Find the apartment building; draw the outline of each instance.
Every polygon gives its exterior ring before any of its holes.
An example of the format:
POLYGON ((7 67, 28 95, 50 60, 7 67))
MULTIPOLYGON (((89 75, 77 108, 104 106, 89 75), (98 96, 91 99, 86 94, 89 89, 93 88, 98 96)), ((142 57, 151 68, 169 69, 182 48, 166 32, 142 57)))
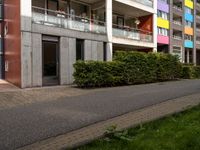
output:
POLYGON ((158 51, 165 52, 173 54, 178 55, 183 63, 187 63, 200 64, 200 51, 199 47, 200 41, 200 23, 200 1, 198 0, 193 1, 191 0, 158 0, 158 51))
POLYGON ((4 0, 1 8, 4 15, 3 37, 3 49, 2 53, 4 58, 2 67, 5 80, 6 80, 22 88, 33 87, 38 87, 52 85, 73 84, 73 64, 78 60, 88 60, 111 61, 115 50, 132 50, 148 52, 157 50, 157 1, 149 0, 4 0))

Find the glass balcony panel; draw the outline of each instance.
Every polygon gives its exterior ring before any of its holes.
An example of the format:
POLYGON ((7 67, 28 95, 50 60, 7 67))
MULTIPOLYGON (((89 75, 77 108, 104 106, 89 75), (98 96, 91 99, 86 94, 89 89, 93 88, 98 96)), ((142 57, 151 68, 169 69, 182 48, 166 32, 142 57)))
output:
MULTIPOLYGON (((142 41, 147 42, 152 42, 153 40, 152 33, 148 32, 149 31, 144 31, 136 29, 124 27, 120 27, 118 28, 114 27, 113 30, 113 36, 123 38, 134 40, 142 41)), ((116 26, 118 25, 113 25, 116 26)))
POLYGON ((33 8, 32 19, 34 23, 42 24, 50 26, 55 26, 64 28, 69 29, 86 32, 91 32, 95 33, 106 34, 106 30, 105 23, 97 20, 94 20, 90 19, 67 14, 49 10, 45 10, 42 8, 37 8, 35 7, 33 8))

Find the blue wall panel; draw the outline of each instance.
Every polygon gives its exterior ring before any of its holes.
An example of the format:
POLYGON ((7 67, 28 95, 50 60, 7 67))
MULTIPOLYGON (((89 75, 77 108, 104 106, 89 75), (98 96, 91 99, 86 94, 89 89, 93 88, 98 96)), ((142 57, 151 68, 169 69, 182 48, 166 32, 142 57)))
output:
POLYGON ((192 14, 185 13, 185 20, 192 22, 194 22, 194 18, 192 14))
POLYGON ((185 48, 193 48, 194 46, 194 45, 193 41, 187 40, 185 40, 184 45, 185 48))

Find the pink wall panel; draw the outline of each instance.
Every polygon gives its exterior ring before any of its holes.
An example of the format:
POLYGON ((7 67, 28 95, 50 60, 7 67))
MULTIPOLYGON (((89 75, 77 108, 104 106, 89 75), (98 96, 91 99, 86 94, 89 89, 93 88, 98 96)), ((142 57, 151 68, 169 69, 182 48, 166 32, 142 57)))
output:
POLYGON ((158 35, 158 43, 161 44, 169 44, 169 36, 166 36, 158 35))

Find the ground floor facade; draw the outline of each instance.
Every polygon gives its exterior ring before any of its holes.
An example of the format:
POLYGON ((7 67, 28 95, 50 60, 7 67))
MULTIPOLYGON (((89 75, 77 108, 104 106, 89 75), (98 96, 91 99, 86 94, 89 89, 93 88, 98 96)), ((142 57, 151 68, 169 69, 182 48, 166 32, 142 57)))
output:
MULTIPOLYGON (((62 85, 73 84, 73 73, 74 71, 73 64, 77 62, 75 61, 82 60, 110 61, 114 52, 118 50, 135 50, 147 52, 153 51, 153 48, 143 47, 136 47, 129 45, 117 44, 113 43, 109 43, 107 38, 105 34, 98 34, 65 29, 33 23, 32 26, 32 32, 22 32, 21 53, 21 88, 36 87, 48 86, 55 85, 62 85)), ((9 74, 9 70, 5 72, 9 74)))

